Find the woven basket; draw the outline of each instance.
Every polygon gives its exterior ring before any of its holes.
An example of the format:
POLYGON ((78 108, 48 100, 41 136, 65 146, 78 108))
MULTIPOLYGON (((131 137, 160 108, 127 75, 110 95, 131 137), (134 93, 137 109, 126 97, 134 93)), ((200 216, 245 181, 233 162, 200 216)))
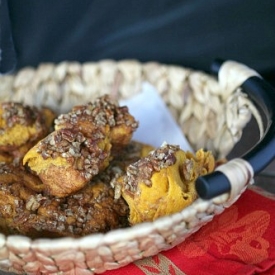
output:
MULTIPOLYGON (((108 93, 115 99, 126 99, 140 92, 143 82, 148 82, 155 86, 172 113, 194 150, 205 148, 212 151, 217 158, 224 158, 241 138, 243 129, 254 114, 259 126, 261 136, 264 135, 263 123, 258 110, 247 95, 240 87, 247 78, 257 76, 257 73, 247 67, 234 62, 225 62, 219 72, 219 81, 214 77, 205 73, 182 67, 161 64, 154 62, 144 64, 134 60, 126 60, 118 62, 111 60, 104 60, 100 62, 80 64, 71 62, 65 62, 58 64, 43 64, 36 68, 25 68, 13 75, 3 75, 0 79, 0 101, 13 100, 41 106, 48 106, 60 113, 68 111, 72 106, 90 101, 101 95, 108 93)), ((126 229, 113 230, 105 234, 95 234, 80 238, 40 239, 32 240, 23 236, 5 236, 0 233, 0 269, 21 274, 79 274, 83 275, 102 273, 107 270, 117 269, 139 259, 150 256, 171 248, 183 241, 218 214, 235 202, 253 179, 253 167, 245 160, 239 158, 225 164, 221 170, 231 182, 231 191, 208 200, 198 199, 190 206, 182 211, 173 215, 161 218, 153 222, 140 224, 126 229)))

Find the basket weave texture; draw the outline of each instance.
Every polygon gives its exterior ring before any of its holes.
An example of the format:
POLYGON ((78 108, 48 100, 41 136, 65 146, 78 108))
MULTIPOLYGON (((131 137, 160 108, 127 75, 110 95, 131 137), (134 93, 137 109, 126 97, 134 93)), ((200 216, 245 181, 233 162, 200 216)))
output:
MULTIPOLYGON (((88 102, 106 93, 115 99, 126 99, 138 93, 141 89, 143 83, 148 82, 156 88, 177 121, 194 150, 205 148, 212 151, 217 158, 222 158, 226 156, 240 139, 244 127, 255 112, 255 107, 240 89, 224 89, 215 78, 205 73, 187 68, 176 66, 160 64, 155 62, 141 63, 135 60, 125 60, 117 62, 112 60, 104 60, 99 62, 81 64, 74 62, 65 62, 58 64, 42 64, 37 68, 25 68, 13 75, 5 75, 0 77, 0 101, 14 100, 37 106, 48 106, 60 113, 68 111, 72 106, 88 102)), ((247 186, 243 185, 233 197, 227 194, 208 201, 198 199, 190 206, 179 213, 159 219, 151 223, 140 224, 126 229, 113 230, 105 234, 95 234, 77 239, 69 238, 63 238, 56 240, 37 239, 33 240, 23 236, 5 236, 0 233, 0 269, 21 274, 73 274, 95 274, 118 268, 136 260, 157 254, 161 251, 169 249, 180 243, 219 213, 236 201, 247 186)))
POLYGON ((155 86, 177 121, 194 149, 205 148, 212 151, 219 158, 226 156, 240 138, 244 127, 251 117, 252 105, 245 94, 238 90, 223 89, 216 79, 202 72, 187 68, 150 62, 145 64, 134 60, 126 60, 118 62, 111 60, 104 60, 100 62, 80 64, 73 62, 65 62, 58 64, 42 64, 37 68, 25 68, 14 75, 2 76, 0 84, 0 100, 22 101, 28 104, 48 106, 61 113, 68 111, 73 105, 85 103, 107 93, 116 99, 125 99, 139 92, 143 82, 148 82, 155 86))

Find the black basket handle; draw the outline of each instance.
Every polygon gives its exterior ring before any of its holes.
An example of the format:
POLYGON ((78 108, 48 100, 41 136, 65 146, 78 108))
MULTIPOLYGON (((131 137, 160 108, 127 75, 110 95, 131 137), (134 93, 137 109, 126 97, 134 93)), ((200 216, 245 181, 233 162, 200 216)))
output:
MULTIPOLYGON (((267 124, 263 137, 259 140, 257 144, 242 156, 241 159, 246 166, 253 170, 250 175, 253 179, 253 174, 256 174, 262 171, 275 157, 275 89, 259 76, 256 74, 247 78, 240 85, 243 91, 248 94, 249 98, 261 109, 266 118, 267 124)), ((203 199, 211 199, 219 195, 232 191, 234 183, 231 182, 230 177, 221 171, 215 171, 212 173, 198 178, 196 182, 196 189, 199 196, 203 199)), ((218 59, 213 62, 211 69, 214 74, 218 75, 222 69, 222 67, 226 62, 222 60, 218 59)))

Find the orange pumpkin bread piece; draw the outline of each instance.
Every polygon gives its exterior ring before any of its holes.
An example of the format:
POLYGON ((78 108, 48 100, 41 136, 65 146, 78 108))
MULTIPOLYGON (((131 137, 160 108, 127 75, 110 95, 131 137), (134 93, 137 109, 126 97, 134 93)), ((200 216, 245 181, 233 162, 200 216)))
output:
POLYGON ((0 107, 0 159, 5 162, 9 162, 13 161, 19 163, 27 151, 36 143, 47 135, 51 130, 51 128, 55 115, 50 109, 39 109, 33 106, 25 105, 21 103, 11 102, 1 102, 0 107))
POLYGON ((108 131, 104 134, 109 137, 113 151, 118 151, 130 142, 133 133, 138 126, 138 123, 135 119, 129 112, 127 106, 119 106, 117 102, 112 101, 109 95, 106 95, 99 97, 95 100, 86 104, 73 107, 69 113, 60 115, 55 121, 55 129, 57 130, 63 128, 71 128, 78 129, 86 136, 100 129, 103 134, 106 129, 108 131))
POLYGON ((177 146, 165 144, 164 145, 148 154, 149 155, 128 166, 126 170, 126 174, 122 176, 117 180, 116 185, 120 185, 123 198, 125 199, 130 209, 129 221, 131 225, 147 221, 152 221, 160 217, 172 214, 180 211, 192 203, 197 197, 194 183, 198 176, 207 174, 213 171, 215 166, 215 160, 211 153, 200 150, 194 154, 182 150, 177 146))
POLYGON ((111 145, 108 138, 105 135, 98 132, 88 138, 86 137, 80 132, 74 129, 61 129, 53 132, 28 151, 23 160, 23 164, 28 166, 32 172, 39 176, 44 186, 44 193, 58 197, 64 197, 74 193, 82 188, 96 175, 107 167, 111 158, 111 145))
POLYGON ((41 179, 45 186, 45 193, 59 197, 64 197, 74 193, 82 188, 96 175, 107 167, 114 154, 119 151, 130 142, 133 133, 137 126, 137 122, 128 112, 127 107, 121 107, 112 102, 108 96, 103 96, 90 103, 74 107, 69 113, 60 115, 55 121, 55 131, 32 148, 25 156, 22 163, 28 166, 41 179))
POLYGON ((64 198, 58 198, 50 196, 46 196, 42 193, 36 192, 27 187, 34 182, 39 186, 39 178, 31 174, 22 168, 0 163, 0 231, 6 235, 15 234, 19 234, 27 236, 31 238, 40 238, 45 237, 49 238, 70 236, 71 237, 78 237, 98 232, 106 232, 112 229, 128 226, 127 218, 129 209, 127 205, 123 199, 114 199, 114 191, 108 183, 99 180, 95 180, 91 182, 78 192, 64 198))

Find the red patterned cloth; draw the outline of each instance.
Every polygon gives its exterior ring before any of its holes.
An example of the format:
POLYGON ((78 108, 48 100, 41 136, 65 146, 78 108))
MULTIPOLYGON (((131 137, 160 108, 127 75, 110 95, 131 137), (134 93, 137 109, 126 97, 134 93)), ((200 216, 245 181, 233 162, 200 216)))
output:
POLYGON ((247 189, 238 201, 220 215, 216 216, 213 220, 183 242, 172 249, 161 253, 153 257, 143 259, 117 270, 105 272, 104 275, 155 275, 159 274, 176 275, 222 275, 226 274, 243 275, 261 274, 270 275, 275 274, 275 196, 270 196, 247 189))

